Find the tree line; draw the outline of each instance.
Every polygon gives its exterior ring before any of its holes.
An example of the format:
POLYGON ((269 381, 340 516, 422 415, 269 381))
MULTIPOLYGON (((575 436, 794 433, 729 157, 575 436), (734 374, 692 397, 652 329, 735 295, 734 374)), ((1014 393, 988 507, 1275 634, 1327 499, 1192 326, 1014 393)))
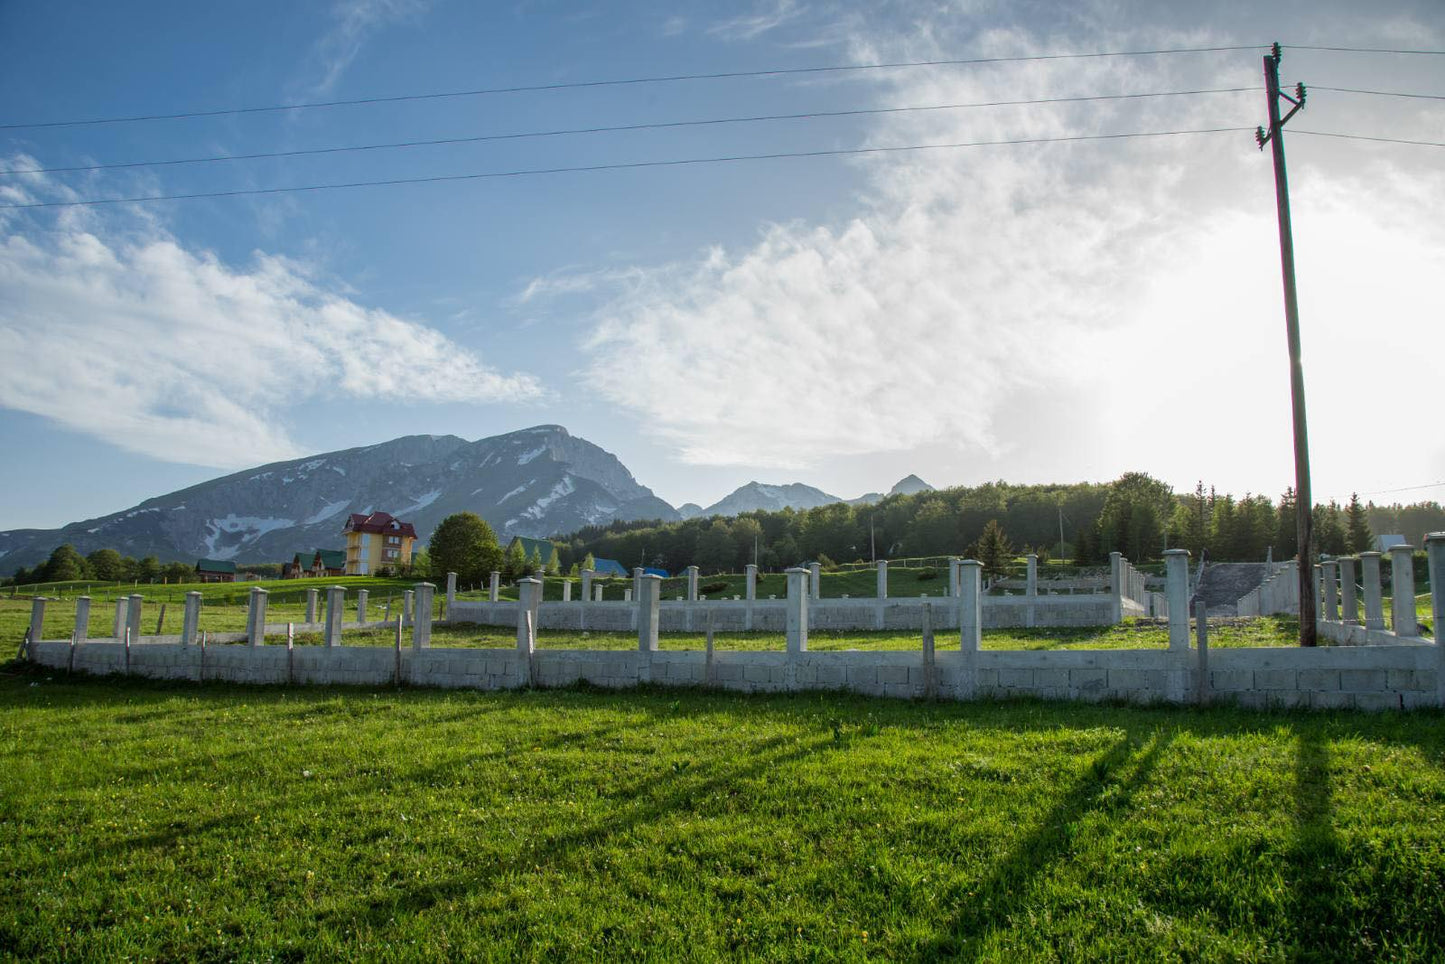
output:
MULTIPOLYGON (((537 548, 527 555, 515 541, 504 551, 492 527, 473 512, 457 513, 443 520, 432 535, 428 550, 416 552, 410 574, 441 579, 454 570, 463 586, 483 586, 494 569, 510 581, 541 569, 551 576, 593 567, 595 558, 615 559, 628 569, 641 565, 676 572, 695 564, 705 573, 737 572, 754 561, 767 572, 810 561, 831 565, 894 558, 959 555, 979 558, 991 572, 1002 572, 1017 553, 1030 552, 1083 565, 1102 564, 1113 550, 1138 563, 1158 559, 1166 548, 1177 547, 1219 561, 1285 560, 1296 555, 1295 498, 1288 488, 1278 501, 1248 492, 1240 499, 1200 483, 1192 493, 1181 495, 1145 473, 1131 472, 1108 484, 1024 485, 996 482, 888 497, 873 506, 836 503, 808 510, 754 511, 730 518, 712 517, 673 522, 620 520, 555 538, 545 559, 537 548)), ((1438 502, 1379 506, 1353 496, 1347 504, 1317 504, 1312 511, 1318 553, 1342 555, 1370 549, 1374 534, 1397 533, 1418 548, 1427 532, 1445 530, 1445 511, 1438 502)), ((74 580, 168 582, 194 580, 193 568, 181 562, 162 564, 154 555, 137 560, 105 548, 84 557, 67 544, 31 570, 20 569, 10 581, 18 584, 74 580)))
MULTIPOLYGON (((963 555, 986 561, 1028 552, 1085 565, 1103 564, 1113 550, 1138 563, 1159 559, 1166 548, 1184 548, 1217 561, 1262 561, 1269 553, 1278 561, 1297 555, 1294 493, 1289 489, 1276 501, 1255 493, 1236 498, 1200 483, 1192 493, 1178 495, 1164 482, 1135 471, 1107 484, 1017 485, 1002 482, 891 496, 872 506, 836 503, 808 510, 754 511, 731 518, 697 518, 680 522, 622 521, 587 527, 559 539, 563 566, 585 554, 619 560, 625 567, 654 566, 675 572, 694 564, 705 572, 736 572, 754 561, 766 571, 811 561, 833 564, 892 558, 963 555)), ((1376 533, 1399 533, 1418 547, 1427 531, 1445 530, 1445 511, 1435 502, 1379 507, 1355 497, 1345 506, 1332 502, 1314 506, 1316 551, 1337 556, 1369 549, 1376 533)))

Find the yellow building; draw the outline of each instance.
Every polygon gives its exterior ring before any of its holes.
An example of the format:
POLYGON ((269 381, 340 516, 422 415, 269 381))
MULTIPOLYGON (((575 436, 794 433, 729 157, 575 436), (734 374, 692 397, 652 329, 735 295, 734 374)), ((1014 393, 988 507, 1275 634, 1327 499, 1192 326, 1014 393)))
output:
POLYGON ((382 570, 409 567, 416 535, 413 524, 399 521, 386 512, 375 512, 369 515, 351 514, 343 530, 347 539, 345 569, 346 575, 370 575, 382 570))

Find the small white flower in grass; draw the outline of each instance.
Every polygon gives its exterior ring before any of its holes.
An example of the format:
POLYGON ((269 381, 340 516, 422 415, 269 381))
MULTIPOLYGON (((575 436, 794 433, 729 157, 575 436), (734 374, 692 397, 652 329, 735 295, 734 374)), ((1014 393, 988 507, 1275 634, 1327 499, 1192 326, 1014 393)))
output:
POLYGON ((309 778, 313 776, 312 771, 303 768, 302 773, 303 778, 309 778))

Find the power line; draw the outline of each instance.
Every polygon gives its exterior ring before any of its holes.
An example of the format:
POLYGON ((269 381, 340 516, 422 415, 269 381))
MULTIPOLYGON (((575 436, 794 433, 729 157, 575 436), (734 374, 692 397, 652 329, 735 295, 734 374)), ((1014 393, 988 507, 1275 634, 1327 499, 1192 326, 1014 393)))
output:
POLYGON ((0 170, 0 177, 24 174, 48 174, 249 160, 283 158, 523 139, 763 122, 894 114, 899 113, 1122 100, 1257 91, 1257 86, 1194 90, 1058 97, 1021 100, 822 111, 662 122, 494 134, 331 147, 172 159, 24 169, 0 170))
POLYGON ((1284 44, 1285 49, 1333 52, 1414 55, 1445 55, 1445 50, 1406 49, 1388 48, 1370 48, 1354 47, 1284 44))
POLYGON ((1374 490, 1369 492, 1357 493, 1359 495, 1367 495, 1388 494, 1406 491, 1410 491, 1445 486, 1445 480, 1436 481, 1436 482, 1382 490, 1374 490))
POLYGON ((889 146, 705 157, 512 170, 451 175, 398 178, 296 186, 109 198, 0 204, 0 209, 71 207, 324 191, 351 188, 446 182, 590 172, 595 172, 796 158, 817 158, 979 147, 1098 141, 1251 131, 1249 127, 1218 127, 1214 128, 1007 139, 1001 140, 889 146))
POLYGON ((1293 133, 1315 136, 1343 139, 1418 146, 1445 147, 1445 142, 1440 142, 1395 138, 1308 130, 1298 130, 1293 133))
POLYGON ((86 119, 0 124, 0 130, 86 126, 225 116, 429 100, 452 98, 680 82, 945 66, 962 66, 1100 58, 1150 56, 1264 49, 1267 45, 1244 45, 1054 54, 1002 57, 908 61, 854 65, 836 65, 637 77, 633 78, 523 85, 339 100, 308 102, 236 108, 227 108, 86 119))
POLYGON ((1309 89, 1313 91, 1318 90, 1366 95, 1419 99, 1440 100, 1445 100, 1445 95, 1373 90, 1352 88, 1344 88, 1310 84, 1309 89))

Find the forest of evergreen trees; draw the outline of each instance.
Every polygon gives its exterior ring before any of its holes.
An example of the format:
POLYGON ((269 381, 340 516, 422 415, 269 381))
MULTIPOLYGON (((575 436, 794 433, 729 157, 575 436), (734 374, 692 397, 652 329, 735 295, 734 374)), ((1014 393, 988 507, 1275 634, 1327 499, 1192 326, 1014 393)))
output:
MULTIPOLYGON (((763 570, 776 570, 807 560, 843 563, 891 558, 981 554, 984 529, 995 520, 1012 550, 1087 564, 1101 564, 1114 549, 1137 562, 1159 558, 1164 548, 1181 547, 1216 561, 1262 561, 1270 551, 1278 561, 1296 553, 1293 492, 1287 490, 1277 502, 1260 495, 1221 495, 1201 483, 1192 494, 1176 495, 1168 485, 1142 473, 1128 473, 1109 484, 1020 485, 998 482, 890 497, 873 506, 838 503, 804 511, 751 512, 732 518, 700 518, 679 522, 633 521, 590 527, 556 540, 563 545, 562 562, 567 566, 587 555, 618 560, 626 566, 656 566, 675 572, 695 563, 705 572, 738 571, 756 558, 763 570)), ((1445 530, 1445 509, 1435 502, 1380 507, 1354 498, 1345 507, 1332 502, 1314 507, 1318 552, 1337 555, 1369 549, 1373 534, 1398 533, 1419 547, 1426 532, 1445 530)))

